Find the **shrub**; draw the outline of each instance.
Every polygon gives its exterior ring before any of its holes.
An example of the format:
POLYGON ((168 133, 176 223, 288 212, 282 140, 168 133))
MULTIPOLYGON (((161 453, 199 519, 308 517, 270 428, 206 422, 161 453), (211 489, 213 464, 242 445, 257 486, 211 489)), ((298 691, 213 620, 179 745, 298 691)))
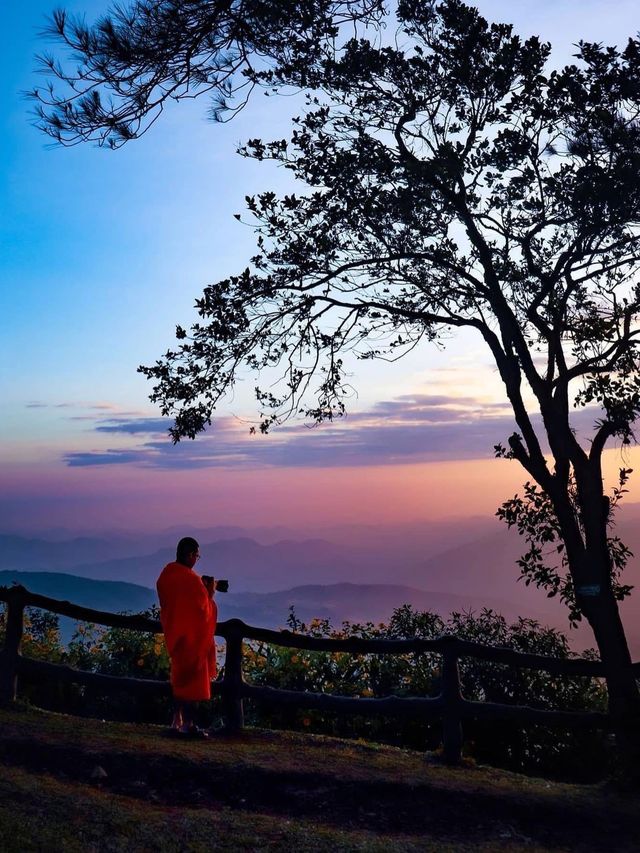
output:
MULTIPOLYGON (((433 653, 398 655, 355 655, 340 653, 308 652, 250 642, 245 649, 245 675, 251 683, 289 689, 362 697, 405 696, 434 696, 440 692, 441 655, 433 653)), ((514 722, 464 721, 465 751, 482 762, 519 771, 587 781, 601 777, 607 769, 607 741, 605 733, 585 730, 565 731, 544 726, 522 726, 514 722)), ((291 612, 287 624, 291 630, 315 636, 397 639, 433 639, 445 633, 480 643, 566 659, 574 656, 563 633, 522 617, 510 625, 502 616, 488 609, 475 613, 454 613, 446 620, 431 612, 419 612, 407 605, 395 610, 388 624, 344 622, 341 629, 334 629, 327 620, 314 620, 306 626, 291 612)), ((606 710, 606 689, 600 680, 553 675, 546 672, 501 665, 469 657, 459 660, 462 691, 466 699, 549 709, 582 710, 606 710)), ((407 747, 436 749, 441 741, 440 723, 382 717, 368 718, 272 707, 256 702, 249 705, 249 719, 257 725, 304 729, 342 736, 363 737, 407 747)))
MULTIPOLYGON (((436 696, 441 690, 441 655, 434 653, 379 655, 305 651, 248 641, 244 647, 244 673, 250 683, 291 690, 329 693, 351 697, 436 696)), ((470 720, 464 723, 465 753, 479 761, 517 771, 579 781, 594 781, 607 771, 608 745, 606 733, 586 730, 567 731, 554 727, 523 725, 508 721, 470 720)), ((567 659, 574 656, 563 633, 522 617, 509 625, 502 616, 488 609, 475 613, 452 613, 448 619, 404 605, 394 611, 388 623, 345 623, 335 629, 327 619, 314 619, 307 625, 300 621, 292 608, 286 623, 291 631, 317 637, 377 639, 434 639, 446 633, 488 645, 567 659)), ((67 647, 62 646, 57 615, 27 608, 22 652, 27 656, 66 663, 84 670, 113 675, 167 680, 169 676, 169 662, 162 635, 79 623, 67 647)), ((606 711, 608 695, 601 679, 562 676, 465 657, 459 660, 462 691, 466 699, 553 709, 606 711)), ((295 729, 377 741, 418 749, 436 750, 442 741, 440 722, 339 714, 272 706, 262 702, 247 702, 246 714, 248 725, 295 729)), ((169 715, 167 699, 114 694, 74 685, 24 681, 20 693, 35 704, 79 714, 108 718, 164 722, 169 715)), ((217 701, 200 709, 200 721, 207 722, 221 711, 217 701)), ((140 614, 156 620, 159 612, 154 606, 140 614)), ((0 610, 0 642, 4 638, 5 614, 0 610)))

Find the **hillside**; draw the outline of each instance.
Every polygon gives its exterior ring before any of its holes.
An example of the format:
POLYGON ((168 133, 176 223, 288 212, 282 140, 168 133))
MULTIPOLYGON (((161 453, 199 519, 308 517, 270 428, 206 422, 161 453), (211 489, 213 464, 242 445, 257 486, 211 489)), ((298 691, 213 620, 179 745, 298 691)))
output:
MULTIPOLYGON (((319 585, 303 585, 272 593, 240 593, 219 598, 219 608, 223 618, 238 617, 249 623, 274 628, 281 627, 291 606, 295 608, 297 617, 307 623, 315 617, 329 619, 336 628, 344 621, 359 622, 388 622, 394 609, 409 603, 416 610, 434 612, 444 617, 455 611, 461 612, 471 609, 478 612, 485 606, 503 614, 507 620, 515 620, 519 615, 517 604, 497 598, 474 598, 468 595, 458 595, 445 592, 435 592, 399 584, 336 583, 319 585)), ((545 612, 536 613, 529 611, 528 615, 535 616, 544 622, 545 612)))
MULTIPOLYGON (((557 598, 548 599, 545 591, 519 582, 516 561, 524 549, 522 541, 513 531, 500 530, 470 543, 463 543, 424 562, 420 572, 423 585, 433 591, 490 600, 496 598, 506 599, 522 616, 531 616, 566 633, 577 650, 594 644, 593 636, 587 624, 583 623, 577 630, 569 627, 566 609, 557 598)), ((621 602, 620 610, 632 655, 636 659, 640 659, 640 525, 633 526, 628 516, 622 518, 615 532, 639 557, 632 557, 622 579, 635 588, 630 597, 621 602)))
MULTIPOLYGON (((10 586, 15 583, 22 585, 33 592, 93 609, 116 613, 121 612, 136 613, 147 609, 157 601, 156 591, 143 586, 121 582, 89 579, 59 572, 34 572, 0 571, 0 586, 10 586)), ((66 644, 70 641, 76 628, 76 621, 67 617, 59 616, 59 623, 62 642, 66 644)))
POLYGON ((124 611, 137 612, 147 609, 157 600, 155 590, 135 584, 104 580, 94 580, 59 572, 34 572, 0 571, 0 586, 9 586, 15 583, 21 584, 31 591, 54 598, 69 601, 86 607, 113 612, 120 612, 124 611))
POLYGON ((88 565, 137 556, 154 554, 161 550, 171 553, 178 539, 186 535, 193 536, 202 544, 226 541, 251 540, 261 546, 277 545, 282 542, 323 541, 331 543, 334 555, 339 546, 343 558, 349 560, 352 553, 357 561, 373 559, 375 565, 392 565, 394 555, 401 564, 413 564, 461 543, 475 539, 491 530, 497 523, 492 519, 470 517, 462 523, 456 519, 434 522, 424 521, 390 525, 345 524, 305 529, 280 526, 243 528, 235 526, 214 526, 206 528, 192 528, 185 525, 155 532, 115 530, 80 536, 69 530, 43 531, 39 534, 0 532, 0 569, 65 571, 80 565, 88 565))
MULTIPOLYGON (((387 620, 393 608, 404 603, 445 614, 453 610, 491 607, 511 619, 518 615, 530 617, 566 632, 576 651, 594 645, 588 625, 576 631, 569 628, 565 609, 557 599, 547 599, 545 592, 519 583, 516 562, 524 547, 520 537, 493 518, 450 521, 441 525, 414 522, 388 527, 347 526, 318 530, 315 537, 281 527, 251 530, 219 527, 196 531, 201 543, 200 571, 230 578, 231 594, 220 601, 222 618, 236 616, 253 623, 277 628, 284 623, 290 604, 295 605, 302 620, 325 616, 338 625, 343 619, 374 622, 387 620), (340 584, 354 584, 360 590, 347 590, 337 596, 340 584)), ((178 531, 76 538, 55 542, 12 535, 0 535, 0 569, 37 571, 46 567, 96 581, 103 580, 152 589, 160 568, 173 557, 173 547, 178 531)), ((640 504, 629 504, 619 512, 615 532, 640 556, 640 504)), ((620 607, 633 657, 640 660, 640 594, 636 591, 620 607)), ((105 609, 139 610, 155 599, 146 597, 142 605, 128 601, 114 605, 87 600, 80 603, 105 609)), ((633 556, 625 573, 624 581, 638 587, 640 580, 640 559, 633 556)), ((57 597, 78 599, 66 593, 57 597)), ((26 587, 37 582, 24 579, 26 587)))
POLYGON ((454 853, 555 850, 632 852, 640 832, 640 815, 635 796, 618 794, 601 787, 578 786, 532 779, 489 768, 446 768, 427 760, 421 753, 318 736, 249 729, 233 739, 215 735, 210 741, 187 743, 164 739, 158 727, 98 722, 33 711, 1 711, 0 716, 0 848, 6 853, 60 849, 69 853, 136 850, 168 852, 214 850, 228 851, 370 851, 374 853, 454 853))
MULTIPOLYGON (((394 609, 408 603, 418 610, 430 610, 446 618, 451 612, 490 607, 501 613, 509 620, 516 619, 519 614, 516 606, 511 602, 490 598, 474 599, 469 596, 423 590, 401 585, 340 583, 321 585, 305 585, 270 593, 238 593, 218 594, 220 619, 239 618, 250 624, 276 629, 285 626, 290 607, 294 606, 297 617, 307 623, 314 618, 328 618, 336 628, 344 621, 377 623, 388 621, 394 609)), ((49 572, 5 572, 0 572, 0 585, 22 584, 31 591, 96 609, 114 612, 137 612, 157 603, 156 591, 150 588, 129 583, 88 579, 68 574, 49 572)), ((70 620, 62 620, 63 636, 69 635, 70 620)), ((535 614, 544 622, 544 613, 535 614)))

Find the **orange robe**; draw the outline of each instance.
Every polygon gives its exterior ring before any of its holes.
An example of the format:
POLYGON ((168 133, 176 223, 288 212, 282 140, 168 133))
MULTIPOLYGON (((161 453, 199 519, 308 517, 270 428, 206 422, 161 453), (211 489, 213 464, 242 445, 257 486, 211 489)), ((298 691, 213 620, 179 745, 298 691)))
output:
POLYGON ((177 562, 166 565, 157 581, 157 589, 160 605, 160 619, 163 629, 166 645, 171 661, 171 674, 170 679, 174 698, 183 701, 197 701, 211 699, 211 682, 216 673, 215 631, 217 616, 217 606, 210 597, 200 577, 191 569, 177 562))

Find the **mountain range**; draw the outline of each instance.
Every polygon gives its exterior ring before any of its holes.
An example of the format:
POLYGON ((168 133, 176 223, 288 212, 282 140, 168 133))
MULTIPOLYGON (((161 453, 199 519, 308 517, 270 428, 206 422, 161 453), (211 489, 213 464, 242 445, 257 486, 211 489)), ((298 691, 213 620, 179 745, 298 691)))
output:
MULTIPOLYGON (((430 592, 402 585, 337 583, 326 585, 305 585, 271 593, 240 592, 218 595, 219 618, 223 619, 238 618, 252 625, 276 629, 285 627, 290 608, 294 608, 297 618, 308 624, 314 618, 328 619, 334 627, 339 627, 343 621, 380 623, 388 621, 394 609, 409 603, 415 610, 435 612, 444 617, 455 611, 479 610, 488 606, 510 621, 520 616, 514 603, 497 599, 472 600, 467 596, 438 592, 430 592)), ((56 599, 72 601, 86 607, 113 612, 138 612, 158 603, 155 590, 135 584, 82 578, 65 573, 1 571, 0 586, 9 586, 15 583, 22 584, 30 590, 56 599)), ((63 638, 68 641, 76 623, 66 618, 61 620, 63 638)), ((539 620, 544 621, 544 614, 538 614, 539 620)))
MULTIPOLYGON (((146 607, 161 567, 174 558, 176 539, 181 535, 195 535, 201 543, 200 572, 229 578, 231 593, 220 599, 221 619, 236 615, 254 624, 276 627, 283 626, 290 604, 294 604, 301 619, 329 616, 336 625, 343 621, 386 621, 394 608, 404 603, 445 614, 451 610, 493 608, 507 616, 524 615, 569 632, 565 608, 555 599, 549 599, 544 592, 519 582, 516 561, 525 548, 521 539, 494 519, 468 519, 439 523, 413 523, 392 527, 354 525, 307 532, 322 534, 312 536, 282 527, 275 529, 213 528, 138 534, 122 533, 64 539, 59 532, 52 540, 8 534, 0 535, 0 570, 31 573, 32 583, 36 583, 35 572, 65 572, 83 580, 106 581, 147 591, 116 607, 116 586, 101 588, 92 604, 79 599, 88 588, 71 579, 63 597, 98 608, 138 610, 146 607)), ((635 553, 640 554, 640 504, 630 504, 619 513, 616 532, 635 553)), ((634 658, 640 658, 640 595, 634 594, 620 606, 634 658)), ((625 572, 625 582, 636 585, 640 579, 640 563, 633 557, 625 572)), ((594 644, 587 627, 570 633, 576 647, 594 644)))

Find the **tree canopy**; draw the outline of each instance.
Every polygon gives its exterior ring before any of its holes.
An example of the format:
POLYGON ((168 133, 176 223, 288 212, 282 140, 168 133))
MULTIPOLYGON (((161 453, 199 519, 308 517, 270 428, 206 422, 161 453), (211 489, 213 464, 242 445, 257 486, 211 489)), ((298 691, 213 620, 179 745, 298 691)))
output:
MULTIPOLYGON (((162 107, 153 85, 168 96, 229 87, 229 73, 240 73, 249 85, 294 86, 306 91, 307 103, 287 139, 250 139, 240 152, 246 157, 277 162, 294 174, 301 190, 279 198, 271 190, 246 199, 258 236, 257 252, 243 272, 208 286, 196 304, 201 319, 189 331, 177 327, 178 346, 143 372, 156 383, 152 397, 175 421, 172 438, 194 437, 209 424, 217 403, 233 385, 240 369, 284 368, 280 385, 256 389, 264 429, 296 413, 320 422, 345 412, 345 351, 364 359, 398 358, 424 341, 437 341, 452 328, 474 329, 492 353, 518 428, 495 453, 517 459, 532 478, 523 497, 505 505, 502 516, 527 536, 531 546, 521 565, 526 574, 588 617, 611 673, 609 688, 626 710, 638 714, 640 703, 615 599, 627 592, 615 579, 629 552, 608 538, 612 501, 604 495, 601 460, 608 441, 630 442, 640 407, 638 368, 640 231, 640 40, 631 38, 623 49, 580 41, 574 63, 556 70, 550 63, 550 46, 533 37, 523 41, 508 24, 490 23, 462 0, 398 0, 395 39, 378 37, 378 3, 135 3, 130 21, 123 12, 119 19, 131 42, 104 21, 96 30, 76 30, 76 47, 84 55, 85 83, 94 74, 115 93, 116 105, 107 111, 91 87, 77 101, 53 98, 54 112, 41 114, 47 130, 59 139, 94 138, 116 145, 132 136, 162 107), (188 49, 194 30, 189 16, 166 28, 152 17, 156 4, 170 15, 211 10, 251 22, 250 36, 218 24, 188 49), (573 406, 594 406, 594 429, 590 436, 577 435, 571 420, 573 406), (148 33, 168 39, 162 62, 145 66, 148 33), (544 563, 541 546, 552 544, 563 557, 566 578, 544 563), (348 14, 361 25, 354 33, 335 25, 348 14)), ((623 468, 613 506, 622 494, 629 471, 623 468)))
POLYGON ((115 5, 93 25, 60 9, 53 13, 47 32, 66 48, 65 58, 50 53, 40 56, 40 63, 47 76, 47 86, 33 89, 39 126, 57 142, 69 146, 89 140, 115 149, 145 133, 158 119, 168 103, 209 94, 212 99, 212 117, 226 121, 245 105, 254 87, 272 82, 272 65, 283 69, 292 66, 302 70, 307 63, 317 61, 333 42, 344 24, 376 26, 383 16, 382 0, 163 0, 136 0, 127 5, 115 5))
MULTIPOLYGON (((293 408, 320 421, 344 410, 340 353, 351 348, 360 358, 395 357, 424 338, 436 339, 444 328, 467 326, 477 330, 493 353, 525 441, 513 440, 511 450, 538 480, 550 476, 523 398, 525 380, 545 411, 550 405, 568 415, 572 394, 579 404, 598 402, 604 412, 589 455, 594 460, 613 434, 627 441, 640 406, 636 371, 638 290, 634 278, 639 257, 636 227, 640 212, 640 131, 637 120, 639 42, 630 41, 624 52, 581 43, 579 64, 544 75, 550 47, 532 38, 523 43, 507 25, 488 25, 476 11, 456 1, 433 9, 421 3, 399 3, 400 20, 410 44, 400 49, 351 39, 341 51, 298 73, 318 94, 309 95, 309 110, 295 122, 291 140, 251 140, 241 151, 246 157, 275 160, 294 172, 304 190, 278 199, 271 191, 246 199, 259 234, 257 254, 242 274, 207 287, 197 306, 203 321, 188 334, 179 329, 180 349, 148 373, 159 380, 158 397, 171 411, 180 406, 174 437, 194 436, 203 426, 242 362, 253 368, 288 362, 284 395, 260 394, 271 421, 293 408), (316 402, 305 408, 301 395, 318 372, 322 378, 316 402)), ((580 458, 578 440, 565 426, 565 434, 548 436, 555 456, 569 463, 580 458)), ((285 78, 296 83, 296 71, 288 68, 285 78)))
MULTIPOLYGON (((522 41, 507 24, 488 24, 475 10, 453 0, 434 8, 418 3, 401 3, 397 12, 406 41, 403 47, 380 47, 365 39, 353 39, 315 65, 277 71, 278 78, 311 86, 306 113, 295 120, 291 140, 250 140, 241 153, 259 160, 272 159, 292 170, 304 191, 281 198, 269 191, 246 200, 258 233, 258 252, 245 272, 207 287, 197 305, 202 320, 188 332, 178 327, 179 348, 143 372, 157 381, 154 397, 175 419, 174 438, 193 437, 207 425, 218 401, 234 383, 238 369, 287 365, 280 390, 256 388, 264 414, 262 429, 295 412, 320 421, 343 413, 348 392, 343 359, 346 350, 362 358, 397 358, 423 340, 436 340, 452 327, 474 329, 490 347, 520 429, 496 453, 516 457, 549 498, 552 515, 558 515, 554 495, 566 494, 565 507, 578 521, 573 530, 584 541, 576 475, 601 479, 600 456, 610 437, 628 443, 640 405, 637 369, 638 253, 637 221, 640 214, 640 152, 638 124, 638 42, 631 40, 623 51, 581 43, 578 64, 546 72, 551 47, 534 38, 522 41), (599 404, 595 430, 585 445, 573 430, 570 417, 573 404, 599 404), (547 442, 553 455, 553 469, 545 457, 547 442), (535 422, 536 407, 542 414, 543 430, 535 422)), ((572 581, 545 567, 540 545, 563 540, 558 527, 538 525, 522 569, 572 604, 572 581)), ((526 533, 537 498, 530 486, 523 498, 504 506, 503 517, 526 533)), ((628 554, 622 546, 613 551, 620 569, 628 554)))

